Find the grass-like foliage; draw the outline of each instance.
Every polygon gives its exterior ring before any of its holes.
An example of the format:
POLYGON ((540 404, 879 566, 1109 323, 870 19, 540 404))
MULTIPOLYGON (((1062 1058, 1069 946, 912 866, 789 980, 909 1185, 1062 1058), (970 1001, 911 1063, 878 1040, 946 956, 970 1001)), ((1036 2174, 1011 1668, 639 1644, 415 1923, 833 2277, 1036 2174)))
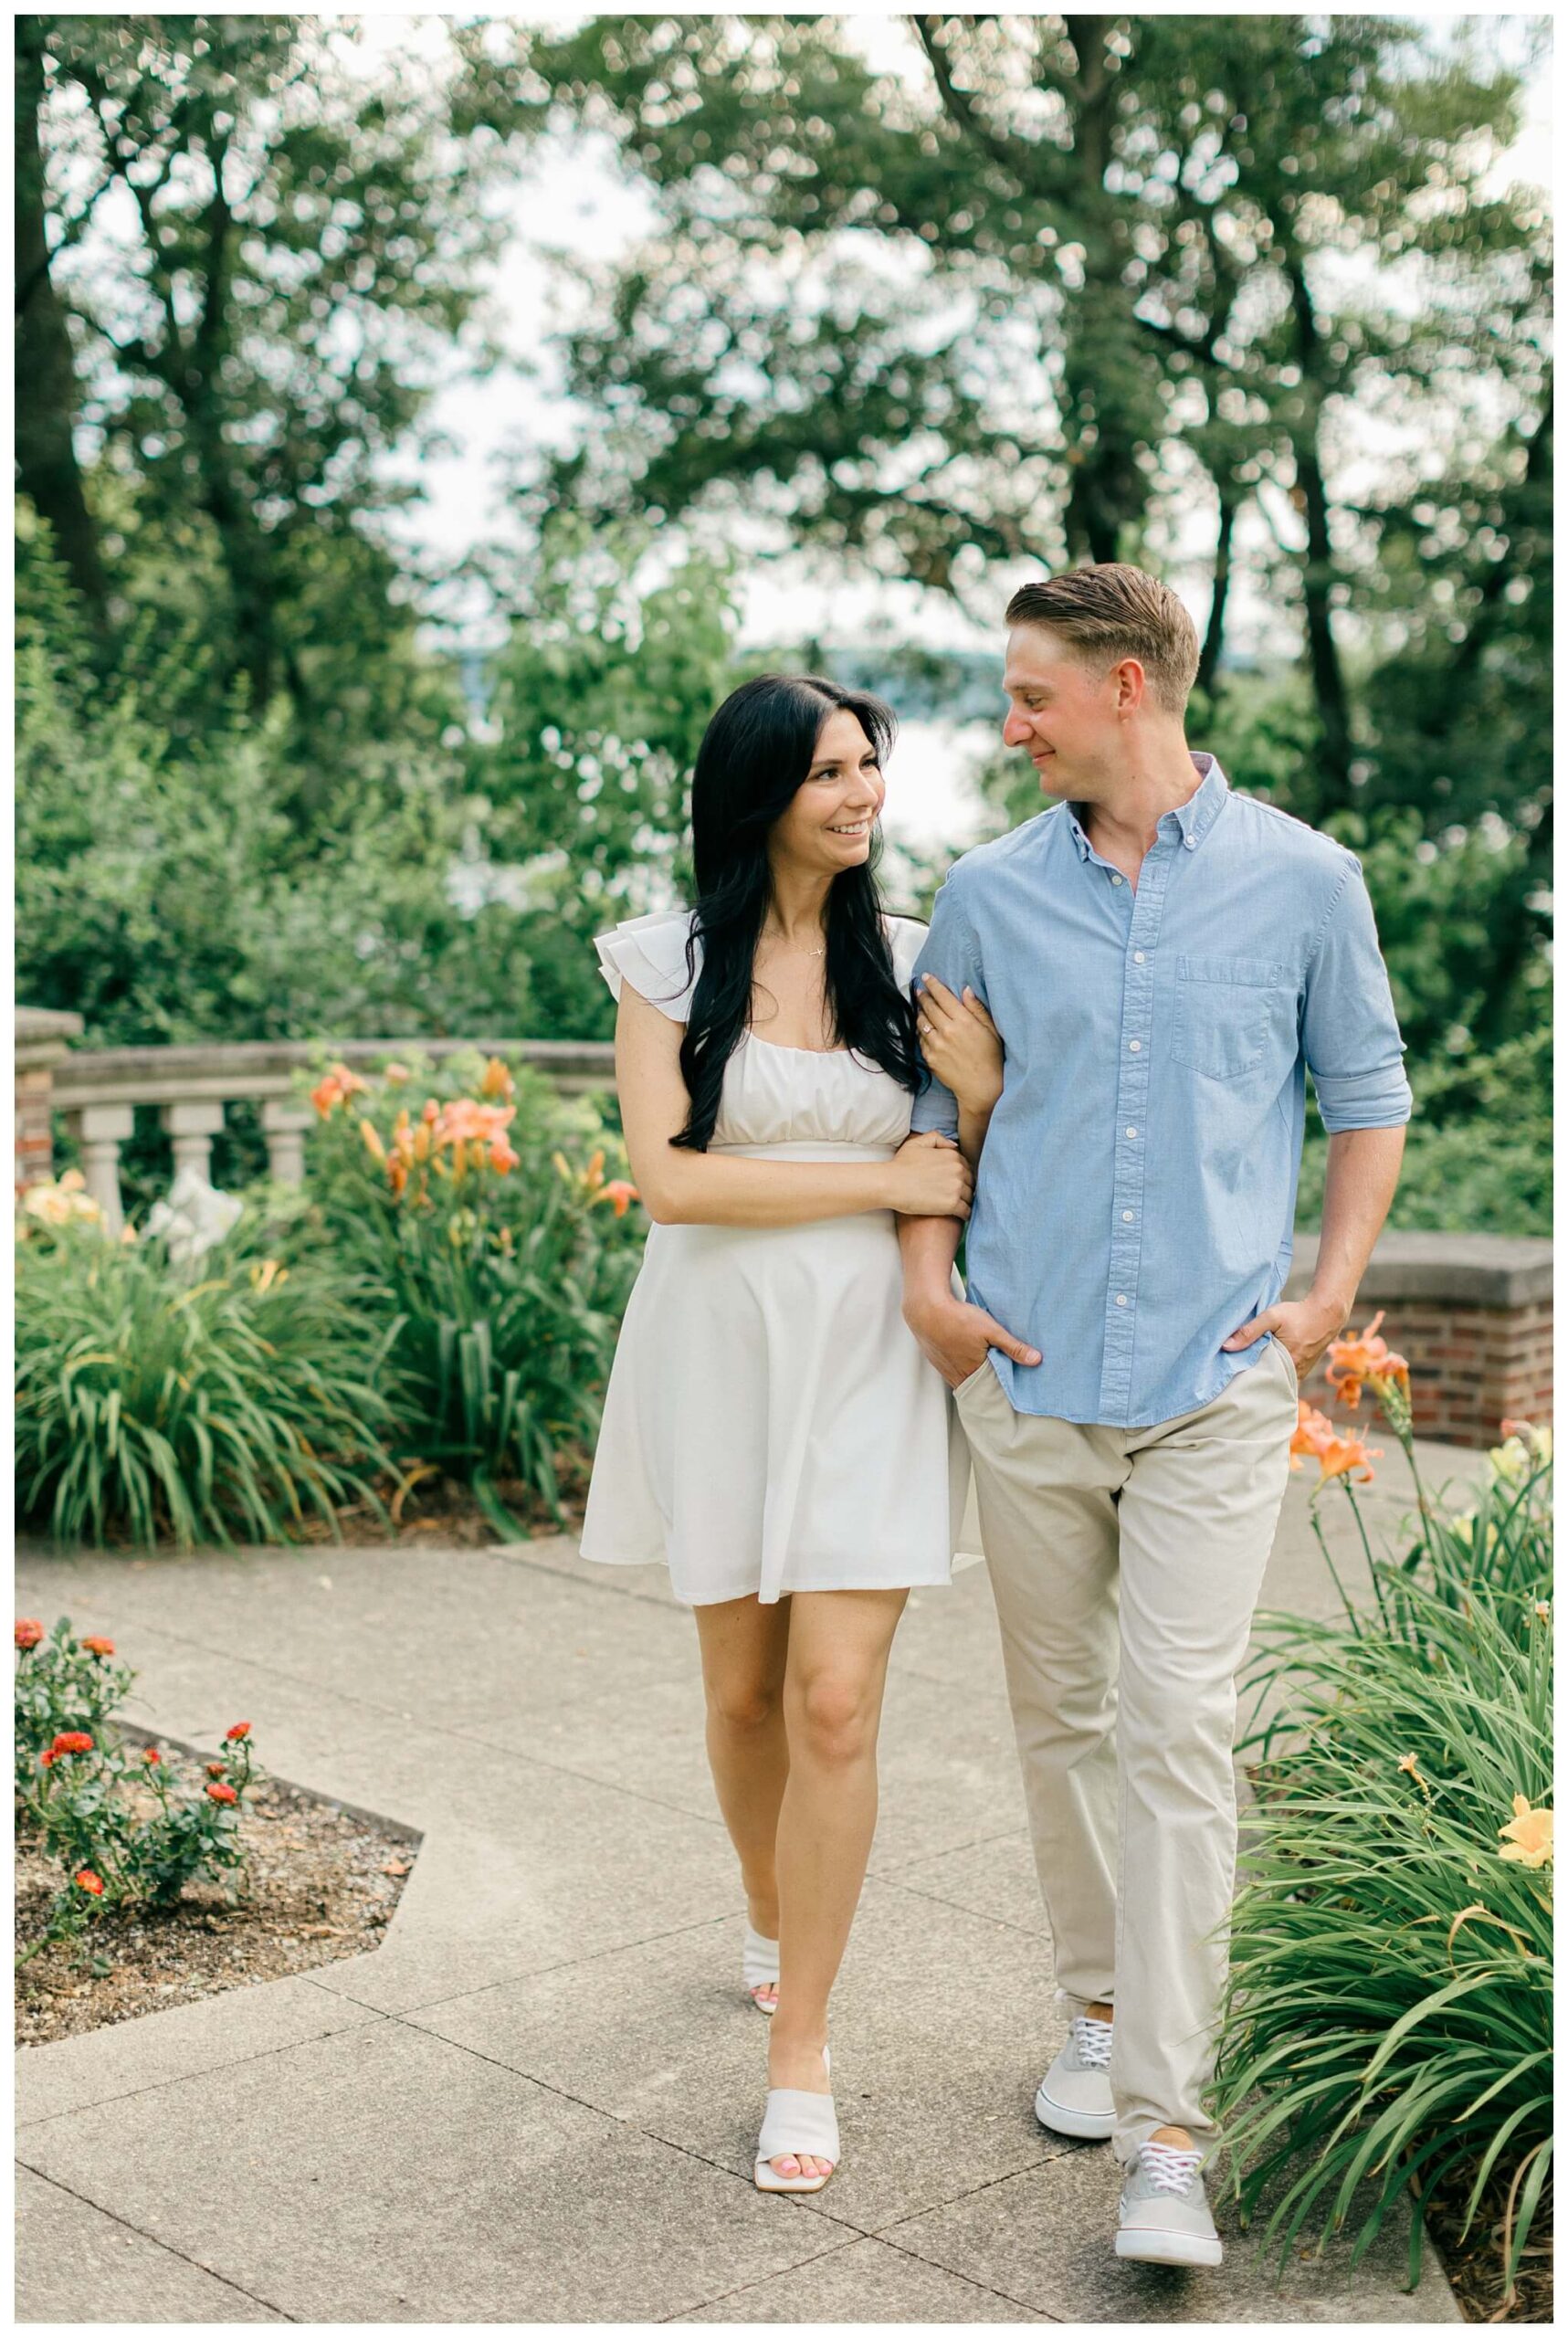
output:
MULTIPOLYGON (((1257 1801, 1244 1820, 1245 1880, 1234 1911, 1229 1982, 1215 2101, 1245 2212, 1272 2195, 1265 2232, 1287 2250, 1306 2228, 1354 2229, 1357 2257, 1408 2195, 1422 2211, 1439 2190, 1463 2199, 1466 2232, 1484 2198, 1503 2200, 1504 2281, 1510 2289, 1545 2196, 1552 2159, 1551 1470, 1547 1441, 1527 1431, 1494 1454, 1491 1480, 1470 1512, 1454 1518, 1422 1495, 1418 1540, 1403 1556, 1371 1558, 1373 1600, 1330 1623, 1264 1617, 1249 1686, 1268 1715, 1243 1743, 1256 1762, 1257 1801)), ((1409 1451, 1408 1414, 1397 1387, 1379 1390, 1390 1425, 1409 1451)), ((1419 2275, 1420 2213, 1411 2219, 1410 2283, 1419 2275)), ((1321 1493, 1338 1483, 1355 1506, 1348 1473, 1321 1479, 1321 1493)))
POLYGON ((372 1480, 390 1465, 382 1438, 391 1413, 378 1385, 384 1333, 323 1244, 259 1256, 270 1230, 255 1209, 194 1266, 175 1266, 160 1238, 114 1242, 88 1216, 32 1225, 17 1249, 16 1451, 19 1511, 63 1542, 127 1540, 141 1543, 293 1540, 310 1512, 335 1525, 335 1509, 355 1499, 378 1502, 372 1480))
POLYGON ((466 1051, 436 1067, 413 1052, 367 1078, 333 1066, 310 1092, 319 1115, 308 1154, 308 1187, 342 1257, 373 1286, 390 1341, 388 1385, 409 1480, 437 1469, 465 1480, 502 1536, 524 1531, 502 1501, 498 1481, 518 1480, 562 1518, 563 1478, 582 1469, 594 1441, 618 1328, 647 1227, 627 1179, 605 1174, 606 1159, 620 1149, 589 1103, 563 1101, 538 1075, 466 1051))

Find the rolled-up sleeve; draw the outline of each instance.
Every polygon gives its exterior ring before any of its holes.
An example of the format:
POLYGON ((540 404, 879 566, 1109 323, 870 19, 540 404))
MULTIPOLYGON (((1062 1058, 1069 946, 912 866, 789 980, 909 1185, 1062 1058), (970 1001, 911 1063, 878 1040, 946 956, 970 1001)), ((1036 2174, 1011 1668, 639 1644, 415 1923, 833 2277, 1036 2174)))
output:
MULTIPOLYGON (((914 968, 913 983, 930 972, 956 995, 968 984, 984 1002, 985 993, 974 935, 960 902, 951 876, 937 894, 929 933, 914 968)), ((914 1101, 911 1116, 911 1132, 937 1132, 956 1138, 959 1117, 956 1099, 946 1086, 928 1072, 928 1084, 914 1101)))
POLYGON ((1302 1034, 1305 1060, 1312 1074, 1322 1123, 1329 1132, 1401 1125, 1412 1117, 1412 1095, 1403 1064, 1404 1047, 1397 1023, 1387 973, 1379 949, 1373 910, 1359 862, 1352 859, 1323 924, 1307 975, 1302 1034))

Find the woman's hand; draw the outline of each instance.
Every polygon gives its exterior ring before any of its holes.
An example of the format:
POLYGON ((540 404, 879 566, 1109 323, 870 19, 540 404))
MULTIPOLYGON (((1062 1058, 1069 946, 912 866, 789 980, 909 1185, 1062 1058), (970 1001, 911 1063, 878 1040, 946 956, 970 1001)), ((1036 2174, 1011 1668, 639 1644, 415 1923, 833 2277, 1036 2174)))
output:
POLYGON ((889 1206, 900 1215, 968 1219, 973 1179, 969 1163, 955 1145, 934 1131, 909 1137, 889 1165, 889 1206))
POLYGON ((958 998, 933 974, 925 975, 919 985, 918 1028, 924 1059, 931 1071, 952 1093, 962 1111, 978 1120, 986 1120, 1003 1092, 1004 1054, 1001 1038, 987 1010, 968 985, 958 998))

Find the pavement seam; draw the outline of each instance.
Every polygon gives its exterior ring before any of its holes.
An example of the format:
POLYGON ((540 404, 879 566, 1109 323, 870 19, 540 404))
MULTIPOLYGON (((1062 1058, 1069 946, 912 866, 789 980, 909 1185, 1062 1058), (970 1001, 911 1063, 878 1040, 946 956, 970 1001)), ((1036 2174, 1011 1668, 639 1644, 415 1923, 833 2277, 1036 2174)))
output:
MULTIPOLYGON (((649 1795, 617 1780, 612 1782, 507 1742, 478 1736, 460 1729, 445 1727, 430 1733, 465 1747, 477 1748, 489 1754, 502 1753, 576 1781, 710 1827, 723 1827, 722 1817, 649 1795)), ((178 1646, 226 1663, 245 1665, 289 1684, 392 1722, 405 1722, 410 1717, 401 1709, 391 1708, 340 1689, 229 1649, 216 1648, 160 1625, 150 1627, 178 1646)), ((439 1810, 426 1821, 394 1817, 393 1823, 426 1836, 443 1816, 439 1810)), ((151 1735, 168 1735, 151 1721, 132 1723, 151 1735)), ((336 1799, 328 1789, 301 1785, 301 1789, 327 1800, 336 1799)), ((323 1758, 342 1748, 330 1748, 323 1758)), ((300 1781, 285 1780, 281 1783, 300 1785, 300 1781)))
MULTIPOLYGON (((501 1975, 436 1999, 421 2000, 390 2013, 384 2007, 373 2008, 391 2018, 399 2018, 463 2002, 467 1998, 481 1996, 495 1988, 512 1985, 599 1961, 722 1923, 731 1923, 743 1911, 737 1908, 576 1956, 566 1957, 551 1964, 501 1975)), ((331 1967, 324 1965, 295 1977, 310 1980, 326 1994, 367 2006, 371 2001, 353 1996, 348 1989, 337 1988, 319 1976, 331 1967)), ((364 1954, 380 1954, 379 1948, 364 1954)))
MULTIPOLYGON (((723 1826, 722 1817, 682 1803, 666 1803, 663 1796, 647 1794, 619 1779, 595 1778, 592 1770, 572 1770, 574 1766, 531 1750, 520 1751, 516 1743, 489 1737, 476 1737, 468 1730, 438 1729, 431 1732, 462 1746, 478 1746, 486 1754, 506 1754, 561 1777, 574 1777, 581 1786, 598 1786, 603 1794, 621 1794, 633 1803, 647 1803, 649 1809, 666 1809, 679 1819, 697 1819, 698 1826, 723 1826)), ((342 1704, 356 1704, 363 1713, 374 1713, 385 1721, 409 1721, 409 1713, 393 1704, 376 1704, 372 1698, 355 1698, 355 1692, 311 1679, 299 1671, 289 1671, 232 1648, 215 1648, 203 1639, 190 1639, 184 1632, 171 1632, 167 1625, 154 1625, 153 1629, 180 1648, 194 1648, 197 1655, 209 1655, 223 1665, 245 1665, 296 1688, 305 1688, 319 1698, 333 1698, 342 1704)), ((443 1817, 439 1809, 428 1819, 399 1819, 393 1816, 393 1826, 403 1826, 419 1836, 426 1836, 443 1817)), ((314 1794, 329 1803, 337 1798, 324 1786, 300 1786, 304 1794, 314 1794)), ((148 1720, 133 1724, 153 1738, 169 1734, 148 1720)), ((327 1746, 323 1759, 342 1750, 342 1746, 327 1746)), ((673 1674, 657 1674, 657 1681, 673 1678, 673 1674)), ((568 1697, 568 1704, 581 1701, 568 1697)), ((658 1607, 662 1602, 648 1602, 658 1607)))
POLYGON ((259 2295, 153 2234, 148 2233, 121 2216, 43 2170, 35 2167, 18 2154, 16 2162, 43 2183, 86 2206, 141 2240, 204 2273, 206 2277, 291 2323, 298 2319, 274 2301, 259 2295))
MULTIPOLYGON (((303 2038, 292 2038, 254 2052, 238 2054, 141 2086, 132 2087, 49 2113, 17 2121, 18 2133, 27 2133, 62 2119, 79 2116, 117 2102, 122 2102, 226 2071, 353 2032, 364 2032, 375 2025, 374 2021, 363 2024, 346 2023, 338 2027, 303 2038)), ((350 2001, 374 2014, 376 2020, 384 2023, 395 2018, 377 2008, 363 2007, 363 2000, 350 2001)), ((217 1992, 219 1997, 238 1995, 238 1991, 217 1992)), ((188 2000, 194 2004, 216 2002, 211 1998, 188 2000)), ((300 1975, 284 1977, 308 1979, 309 1975, 300 1975)))
POLYGON ((660 2317, 661 2324, 689 2317, 693 2313, 786 2278, 808 2266, 818 2265, 870 2237, 862 2233, 848 2230, 844 2239, 797 2264, 761 2275, 754 2280, 681 2307, 674 2312, 660 2317))
MULTIPOLYGON (((896 2236, 903 2225, 913 2225, 1031 2172, 1033 2168, 1048 2166, 1069 2155, 1068 2145, 1047 2150, 1043 2158, 990 2178, 947 2200, 921 2210, 869 2235, 914 2260, 952 2274, 955 2269, 926 2257, 899 2240, 896 2236)), ((969 2272, 954 2275, 1007 2303, 1017 2305, 1053 2322, 1062 2322, 1069 2318, 1002 2290, 969 2272)))

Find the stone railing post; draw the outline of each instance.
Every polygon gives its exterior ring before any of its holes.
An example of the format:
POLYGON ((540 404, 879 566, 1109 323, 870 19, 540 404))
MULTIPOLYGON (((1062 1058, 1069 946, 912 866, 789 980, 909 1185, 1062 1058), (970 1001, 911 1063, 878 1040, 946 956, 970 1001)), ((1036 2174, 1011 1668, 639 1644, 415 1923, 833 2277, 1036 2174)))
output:
POLYGON ((133 1133, 134 1117, 132 1105, 98 1103, 67 1111, 67 1124, 80 1145, 82 1171, 88 1191, 100 1207, 107 1230, 118 1237, 124 1225, 119 1177, 120 1147, 133 1133))
POLYGON ((263 1101, 260 1109, 260 1122, 267 1143, 270 1175, 279 1183, 302 1184, 304 1179, 304 1136, 314 1117, 310 1108, 301 1108, 285 1099, 263 1101))
POLYGON ((206 1100, 181 1100, 160 1106, 160 1123, 173 1140, 174 1168, 176 1178, 184 1168, 193 1168, 210 1183, 211 1141, 224 1127, 224 1113, 222 1101, 206 1100))

